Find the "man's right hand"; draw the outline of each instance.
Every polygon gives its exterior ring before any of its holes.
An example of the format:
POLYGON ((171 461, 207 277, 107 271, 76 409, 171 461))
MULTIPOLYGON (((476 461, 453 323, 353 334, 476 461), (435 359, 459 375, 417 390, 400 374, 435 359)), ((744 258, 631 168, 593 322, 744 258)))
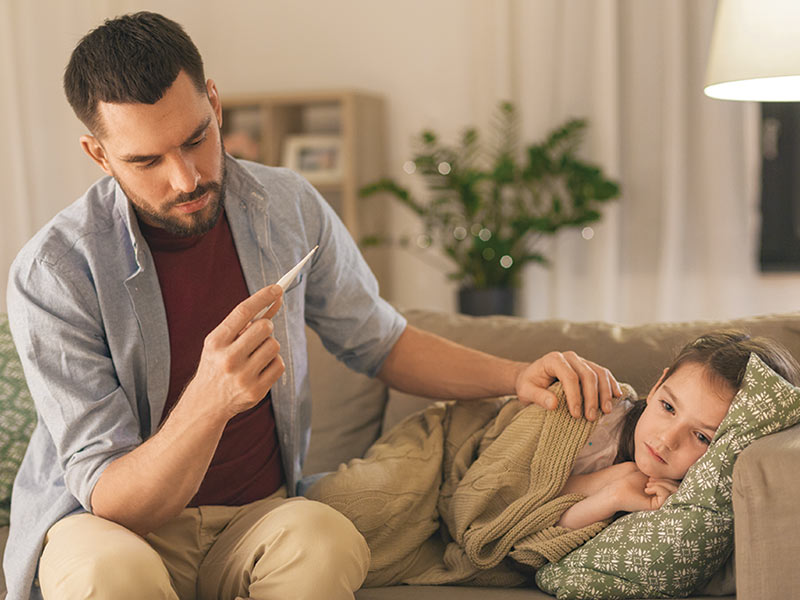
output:
POLYGON ((282 289, 274 285, 257 292, 242 302, 206 337, 197 371, 167 418, 156 433, 132 451, 117 458, 104 470, 92 492, 91 503, 94 514, 116 522, 141 535, 151 532, 179 514, 196 493, 207 471, 227 422, 234 416, 258 404, 284 372, 284 364, 279 354, 279 343, 274 339, 272 319, 282 305, 282 289), (273 304, 262 320, 250 321, 260 310, 273 304))
POLYGON ((285 365, 279 353, 280 345, 272 336, 274 328, 272 319, 282 305, 282 289, 276 284, 260 290, 236 306, 231 312, 205 339, 197 371, 182 396, 191 395, 194 402, 201 403, 201 409, 226 420, 257 405, 285 371, 285 365), (262 309, 272 303, 271 309, 261 318, 251 323, 252 318, 262 309))

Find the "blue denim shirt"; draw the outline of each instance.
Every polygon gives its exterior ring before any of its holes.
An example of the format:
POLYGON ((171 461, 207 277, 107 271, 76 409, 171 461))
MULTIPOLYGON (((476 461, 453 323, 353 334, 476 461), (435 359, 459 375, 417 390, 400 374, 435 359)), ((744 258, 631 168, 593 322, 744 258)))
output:
MULTIPOLYGON (((9 276, 8 307, 11 330, 38 413, 39 420, 14 485, 11 508, 11 526, 4 562, 10 600, 42 597, 34 581, 45 534, 53 523, 71 513, 89 511, 92 491, 105 467, 155 434, 167 395, 170 361, 166 316, 153 260, 127 199, 115 180, 107 177, 94 184, 83 197, 60 213, 28 242, 13 263, 9 276)), ((284 296, 284 305, 273 321, 287 370, 271 391, 288 490, 296 489, 309 440, 311 411, 306 348, 305 323, 317 331, 327 349, 355 370, 375 376, 407 322, 378 295, 378 285, 346 229, 324 199, 305 180, 290 171, 227 158, 228 179, 224 206, 250 293, 276 281, 317 244, 320 248, 284 296)))

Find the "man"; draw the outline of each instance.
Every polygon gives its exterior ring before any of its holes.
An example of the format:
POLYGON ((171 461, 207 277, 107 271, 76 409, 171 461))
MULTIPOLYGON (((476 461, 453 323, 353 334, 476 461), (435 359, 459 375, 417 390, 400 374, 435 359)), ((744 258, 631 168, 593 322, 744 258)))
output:
POLYGON ((225 154, 221 137, 222 110, 216 84, 205 78, 201 57, 181 26, 155 13, 138 13, 109 21, 83 38, 73 52, 64 77, 66 97, 91 133, 80 138, 84 151, 108 174, 27 243, 12 267, 8 295, 10 323, 40 418, 14 487, 11 530, 5 562, 10 600, 37 598, 351 598, 366 574, 370 554, 363 539, 348 521, 329 507, 294 496, 309 435, 310 412, 304 330, 306 322, 319 333, 328 348, 351 367, 404 390, 438 397, 471 398, 510 393, 547 406, 555 400, 546 389, 556 377, 564 383, 574 415, 608 412, 619 386, 606 370, 571 353, 551 353, 528 366, 474 352, 413 328, 379 297, 375 281, 336 215, 309 184, 291 172, 238 161, 225 154), (273 283, 317 244, 320 250, 285 294, 273 283), (262 319, 252 320, 260 310, 272 305, 262 319))

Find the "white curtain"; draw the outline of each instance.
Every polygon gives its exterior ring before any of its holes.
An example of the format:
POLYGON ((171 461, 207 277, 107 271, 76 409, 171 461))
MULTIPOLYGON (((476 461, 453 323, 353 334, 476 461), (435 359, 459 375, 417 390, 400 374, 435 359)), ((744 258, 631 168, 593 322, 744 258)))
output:
POLYGON ((78 138, 84 131, 66 103, 61 86, 61 77, 71 50, 79 38, 105 17, 107 8, 102 1, 82 2, 3 0, 0 4, 0 91, 0 179, 5 185, 0 222, 0 310, 4 311, 7 274, 12 260, 22 246, 40 227, 85 190, 87 183, 98 177, 99 172, 83 155, 78 146, 78 138))
POLYGON ((757 284, 757 105, 716 101, 704 97, 702 89, 715 5, 712 0, 561 0, 511 3, 517 13, 511 34, 521 65, 536 65, 535 69, 519 69, 518 102, 533 119, 528 124, 530 134, 539 134, 570 116, 587 116, 591 124, 585 154, 622 182, 623 197, 608 208, 592 240, 584 240, 577 231, 558 235, 548 247, 554 262, 552 269, 532 268, 527 275, 522 296, 523 311, 527 316, 629 322, 731 317, 770 309, 753 294, 757 284))

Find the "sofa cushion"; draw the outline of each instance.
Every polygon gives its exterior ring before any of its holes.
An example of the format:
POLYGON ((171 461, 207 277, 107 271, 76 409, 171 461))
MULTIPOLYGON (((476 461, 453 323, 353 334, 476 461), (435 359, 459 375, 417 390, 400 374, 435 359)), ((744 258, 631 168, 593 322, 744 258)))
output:
MULTIPOLYGON (((355 593, 356 600, 552 600, 552 596, 535 589, 525 588, 501 588, 450 586, 433 586, 406 585, 378 588, 369 588, 360 590, 355 593)), ((701 596, 693 596, 692 600, 735 600, 735 596, 726 596, 722 598, 716 595, 705 595, 701 596)))
POLYGON ((11 337, 6 313, 0 313, 0 527, 8 525, 11 494, 11 488, 37 419, 35 409, 22 371, 22 367, 11 337))
POLYGON ((626 598, 685 596, 707 582, 729 556, 733 548, 732 480, 735 458, 754 440, 800 422, 800 389, 789 384, 760 360, 756 355, 751 355, 743 383, 707 452, 691 467, 676 493, 669 497, 660 511, 631 513, 618 520, 594 538, 557 563, 547 565, 537 572, 536 580, 539 587, 561 599, 626 598))
POLYGON ((371 444, 379 437, 387 393, 386 386, 378 380, 352 371, 325 350, 320 339, 312 330, 307 328, 308 348, 312 402, 312 429, 310 447, 303 468, 305 475, 335 470, 339 464, 363 455, 371 444))
POLYGON ((461 586, 436 586, 404 585, 361 589, 355 593, 356 600, 552 600, 552 597, 538 590, 527 588, 508 588, 461 586))

